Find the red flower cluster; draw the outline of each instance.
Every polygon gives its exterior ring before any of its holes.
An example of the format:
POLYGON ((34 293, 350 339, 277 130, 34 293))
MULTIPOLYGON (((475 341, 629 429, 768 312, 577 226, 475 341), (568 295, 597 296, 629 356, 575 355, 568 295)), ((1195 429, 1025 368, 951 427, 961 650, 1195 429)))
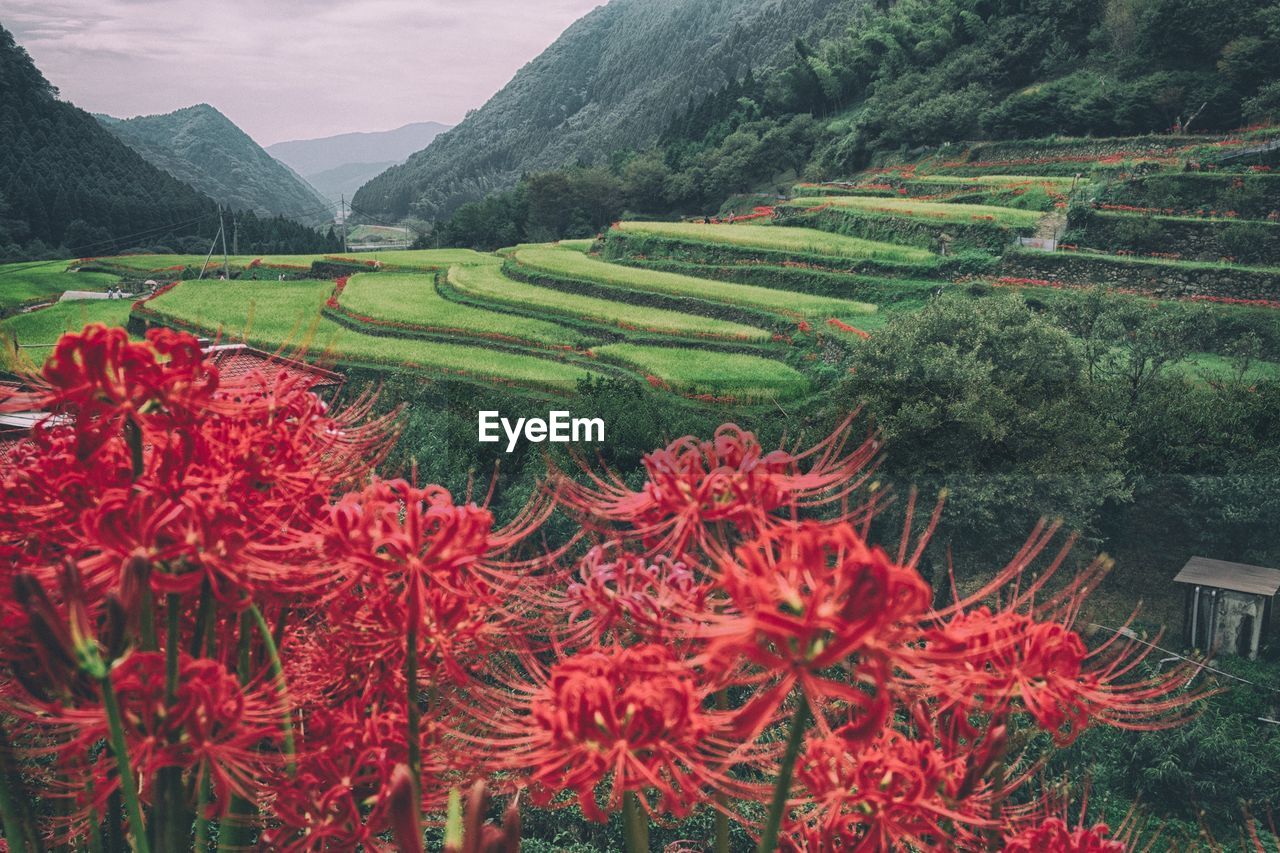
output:
POLYGON ((1119 638, 1093 647, 1071 627, 1082 598, 1106 565, 1046 592, 1065 551, 1021 591, 1007 596, 1057 533, 1046 527, 986 587, 940 611, 917 567, 941 510, 914 537, 913 500, 898 544, 876 545, 868 535, 887 498, 875 484, 876 440, 852 441, 852 418, 812 448, 766 450, 753 434, 727 424, 710 440, 684 438, 646 456, 639 485, 610 472, 552 470, 549 485, 505 528, 487 508, 437 487, 373 476, 394 434, 393 420, 372 418, 368 399, 338 413, 283 372, 224 381, 192 337, 165 331, 132 343, 122 331, 93 327, 62 340, 37 384, 38 402, 52 413, 0 466, 0 567, 15 595, 0 601, 0 703, 8 727, 0 746, 42 797, 67 804, 35 811, 28 790, 8 799, 26 812, 5 824, 13 848, 35 835, 78 850, 127 835, 137 851, 176 849, 217 836, 224 845, 292 851, 423 848, 423 816, 447 821, 448 850, 517 849, 519 797, 513 798, 502 828, 485 824, 489 786, 552 807, 577 803, 595 821, 621 811, 634 850, 648 814, 682 817, 705 807, 740 821, 771 850, 986 849, 1004 838, 1009 849, 1118 850, 1105 827, 1076 828, 1012 804, 1015 790, 1033 785, 1037 758, 1011 749, 1007 732, 1019 720, 1066 743, 1091 724, 1154 729, 1180 720, 1189 673, 1144 674, 1144 650, 1119 638), (534 535, 558 507, 580 525, 553 548, 534 535), (776 803, 763 825, 746 818, 750 803, 776 803), (473 790, 464 822, 456 791, 473 790))

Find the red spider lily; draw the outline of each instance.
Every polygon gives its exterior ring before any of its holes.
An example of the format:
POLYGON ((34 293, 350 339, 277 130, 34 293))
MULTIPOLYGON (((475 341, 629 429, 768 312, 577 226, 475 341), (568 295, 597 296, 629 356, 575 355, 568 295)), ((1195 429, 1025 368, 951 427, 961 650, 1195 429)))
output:
POLYGON ((830 699, 847 703, 864 715, 863 724, 875 728, 889 712, 889 673, 907 645, 918 637, 917 623, 930 606, 930 590, 914 568, 896 563, 881 548, 871 546, 849 523, 804 522, 777 528, 738 548, 732 559, 721 558, 716 564, 717 582, 732 604, 732 610, 714 620, 709 631, 711 643, 705 657, 714 670, 727 671, 740 659, 756 670, 745 681, 770 686, 759 692, 742 714, 744 729, 756 734, 795 685, 799 685, 821 728, 831 731, 820 711, 830 699), (831 668, 842 669, 840 678, 831 677, 831 668))
POLYGON ((848 727, 810 740, 797 771, 797 778, 816 807, 796 821, 788 832, 785 847, 798 851, 876 851, 894 849, 940 849, 954 845, 962 839, 973 840, 972 830, 990 825, 990 787, 962 793, 961 788, 968 774, 969 758, 963 754, 948 756, 930 740, 913 738, 888 728, 868 742, 861 731, 848 727))
POLYGON ((705 709, 709 689, 689 664, 674 657, 669 649, 656 645, 608 646, 588 649, 560 659, 546 672, 529 661, 530 677, 519 682, 512 678, 502 691, 471 696, 485 701, 475 709, 489 735, 472 739, 494 750, 508 769, 525 777, 535 804, 562 805, 557 799, 562 792, 571 792, 588 818, 602 822, 621 808, 624 792, 635 792, 646 811, 685 816, 709 799, 709 788, 729 789, 740 795, 749 787, 729 779, 722 769, 736 754, 745 759, 741 744, 729 738, 729 713, 705 709), (656 791, 657 802, 648 799, 656 791))
POLYGON ((77 414, 78 455, 83 458, 94 452, 111 433, 127 422, 138 428, 146 418, 159 416, 171 423, 184 422, 207 403, 218 383, 217 369, 208 364, 198 342, 193 337, 165 329, 151 329, 145 343, 130 343, 126 330, 97 324, 88 326, 81 335, 63 335, 44 367, 43 375, 47 385, 42 405, 55 410, 70 409, 77 414))
POLYGON ((405 763, 408 752, 406 737, 407 725, 404 707, 358 697, 333 708, 317 708, 308 714, 308 729, 295 776, 277 785, 270 810, 280 825, 267 830, 263 839, 271 848, 284 851, 369 850, 393 850, 381 837, 390 828, 391 784, 395 769, 405 763))
POLYGON ((1005 841, 1004 853, 1124 853, 1130 848, 1124 841, 1107 838, 1112 832, 1106 824, 1098 824, 1087 828, 1082 826, 1073 830, 1059 817, 1046 820, 1038 826, 1026 829, 1005 841))
POLYGON ((699 576, 694 567, 661 555, 651 559, 597 546, 579 561, 577 573, 562 593, 554 593, 544 606, 568 609, 567 622, 561 642, 572 646, 585 641, 602 643, 611 638, 618 640, 661 643, 683 642, 689 640, 690 626, 707 608, 712 586, 699 576))
POLYGON ((919 684, 949 707, 998 715, 1022 708, 1062 746, 1071 743, 1088 724, 1101 723, 1126 729, 1151 730, 1180 724, 1185 707, 1208 694, 1185 695, 1184 688, 1191 679, 1192 662, 1155 675, 1138 674, 1155 645, 1132 642, 1121 631, 1091 650, 1072 627, 1085 595, 1110 569, 1109 561, 1099 560, 1065 587, 1042 601, 1036 600, 1069 554, 1075 541, 1069 539, 1038 578, 1025 590, 1018 589, 1019 580, 1057 534, 1057 525, 1041 525, 1016 558, 986 586, 968 598, 931 617, 914 663, 919 684), (977 603, 1012 587, 1012 600, 995 612, 977 603))
POLYGON ((541 520, 541 512, 529 512, 506 529, 494 531, 492 513, 474 504, 457 504, 449 492, 439 487, 416 488, 404 481, 376 481, 362 491, 346 496, 333 507, 321 549, 339 562, 342 579, 328 597, 353 596, 351 614, 365 651, 377 657, 404 656, 406 624, 420 646, 418 652, 434 669, 443 666, 453 678, 466 678, 465 662, 478 660, 500 635, 510 589, 519 579, 519 572, 507 572, 495 559, 519 544, 541 520))
POLYGON ((705 547, 713 539, 713 530, 724 527, 749 536, 779 521, 772 514, 781 509, 800 510, 840 501, 866 483, 879 445, 870 439, 846 453, 851 431, 851 419, 812 449, 798 454, 781 450, 765 453, 754 435, 733 425, 720 426, 711 442, 685 437, 643 458, 648 479, 640 491, 632 491, 618 476, 607 471, 603 477, 587 470, 590 482, 585 486, 560 473, 560 499, 587 522, 618 536, 617 523, 630 527, 624 535, 637 537, 650 546, 650 553, 664 551, 673 556, 683 554, 690 542, 705 547))
MULTIPOLYGON (((218 662, 181 655, 176 691, 172 702, 166 701, 166 662, 164 653, 133 652, 112 668, 111 679, 123 714, 125 736, 133 766, 143 784, 140 793, 145 802, 152 798, 150 784, 162 768, 172 767, 194 772, 196 778, 207 778, 215 796, 217 810, 224 815, 234 795, 251 799, 273 773, 277 761, 262 746, 280 738, 280 710, 275 700, 257 688, 246 689, 218 662)), ((108 736, 108 719, 100 701, 72 706, 51 703, 32 711, 32 720, 58 744, 47 749, 56 757, 86 755, 108 736)), ((67 769, 85 777, 71 783, 84 808, 102 809, 121 781, 106 761, 67 769)))

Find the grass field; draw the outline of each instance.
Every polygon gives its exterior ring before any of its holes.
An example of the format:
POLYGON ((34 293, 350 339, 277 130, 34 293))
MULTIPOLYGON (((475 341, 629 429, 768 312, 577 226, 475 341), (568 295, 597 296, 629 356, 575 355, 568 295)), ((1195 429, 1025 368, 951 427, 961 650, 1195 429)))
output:
POLYGON ((117 276, 103 273, 82 273, 68 272, 66 260, 37 263, 17 263, 0 265, 0 310, 45 297, 56 298, 67 290, 103 291, 119 280, 117 276))
POLYGON ((614 226, 620 232, 679 240, 757 249, 784 251, 852 260, 869 260, 921 264, 933 262, 938 256, 924 249, 843 236, 806 228, 740 225, 710 225, 695 223, 625 222, 614 226))
MULTIPOLYGON (((206 255, 123 255, 125 256, 104 257, 90 259, 115 267, 146 272, 161 270, 179 266, 201 266, 206 260, 206 255)), ((232 257, 229 262, 234 266, 247 264, 253 258, 244 258, 232 257)), ((219 255, 216 260, 220 267, 222 260, 219 255)), ((214 264, 214 260, 210 259, 210 269, 214 264)))
POLYGON ((804 376, 785 364, 756 356, 696 351, 686 349, 625 344, 613 344, 595 349, 600 357, 625 364, 644 374, 658 378, 673 390, 690 395, 708 394, 717 397, 730 397, 739 401, 761 401, 789 399, 804 395, 810 389, 804 376))
POLYGON ((51 351, 50 347, 66 332, 77 332, 90 323, 102 323, 113 326, 122 326, 127 324, 132 304, 130 300, 80 300, 60 303, 44 309, 10 317, 0 321, 0 330, 23 347, 38 347, 27 353, 36 364, 40 364, 51 351))
POLYGON ((164 315, 216 332, 221 329, 227 341, 245 340, 272 349, 285 345, 332 357, 336 361, 415 367, 487 380, 562 391, 573 391, 578 381, 594 374, 584 367, 528 355, 505 353, 480 347, 366 335, 351 331, 320 315, 321 309, 333 288, 332 281, 283 282, 189 281, 148 303, 148 307, 164 315))
MULTIPOLYGON (((1171 365, 1170 370, 1193 378, 1208 381, 1220 381, 1232 378, 1235 374, 1235 367, 1231 359, 1221 355, 1209 353, 1196 353, 1178 363, 1171 365)), ((1280 379, 1280 364, 1267 361, 1258 361, 1251 364, 1245 377, 1246 381, 1264 381, 1280 379)))
POLYGON ((358 275, 351 278, 340 298, 340 304, 351 312, 380 320, 405 323, 442 332, 527 342, 551 346, 575 346, 584 342, 584 336, 570 328, 549 322, 490 311, 448 301, 435 288, 435 276, 384 272, 358 275))
POLYGON ((507 279, 496 266, 454 267, 449 274, 449 283, 463 293, 483 300, 565 316, 624 329, 665 334, 747 341, 767 341, 772 337, 768 331, 750 326, 678 312, 616 302, 598 298, 573 294, 507 279))
POLYGON ((354 253, 343 256, 339 254, 330 257, 354 260, 358 262, 377 261, 387 265, 428 270, 441 270, 458 265, 478 265, 501 264, 501 259, 493 255, 479 253, 469 249, 437 249, 435 250, 398 250, 354 253))
POLYGON ((800 197, 788 203, 788 207, 809 208, 823 206, 880 216, 893 216, 919 220, 948 222, 961 224, 987 222, 1010 228, 1033 228, 1044 215, 1038 212, 988 205, 976 205, 921 201, 907 198, 882 198, 862 196, 800 197))
POLYGON ((575 251, 553 248, 520 249, 514 256, 517 263, 527 268, 552 275, 572 278, 625 288, 682 297, 690 297, 728 305, 745 307, 791 317, 826 318, 830 317, 851 318, 876 313, 876 306, 868 303, 822 297, 756 286, 730 283, 677 274, 611 264, 575 251))

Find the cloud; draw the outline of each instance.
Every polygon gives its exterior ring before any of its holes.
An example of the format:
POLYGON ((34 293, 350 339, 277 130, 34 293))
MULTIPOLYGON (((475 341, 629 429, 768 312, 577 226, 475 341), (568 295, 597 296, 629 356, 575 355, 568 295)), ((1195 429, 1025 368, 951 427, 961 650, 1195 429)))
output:
POLYGON ((262 144, 350 131, 387 129, 416 121, 458 122, 468 110, 479 106, 574 21, 604 0, 202 0, 5 0, 0 19, 67 99, 88 110, 124 117, 164 112, 202 102, 212 103, 262 144))

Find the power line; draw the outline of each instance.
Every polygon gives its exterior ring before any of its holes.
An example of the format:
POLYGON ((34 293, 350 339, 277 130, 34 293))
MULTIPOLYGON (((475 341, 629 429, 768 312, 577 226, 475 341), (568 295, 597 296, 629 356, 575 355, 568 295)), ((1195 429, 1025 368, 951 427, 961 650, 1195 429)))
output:
POLYGON ((1280 693, 1280 688, 1276 688, 1265 685, 1261 685, 1242 677, 1224 671, 1208 665, 1206 662, 1197 660, 1141 639, 1133 635, 1132 631, 1113 628, 1095 623, 1089 623, 1090 627, 1111 632, 1125 637, 1133 642, 1141 644, 1177 659, 1198 665, 1197 674, 1201 671, 1208 671, 1224 678, 1230 679, 1257 688, 1280 693))

